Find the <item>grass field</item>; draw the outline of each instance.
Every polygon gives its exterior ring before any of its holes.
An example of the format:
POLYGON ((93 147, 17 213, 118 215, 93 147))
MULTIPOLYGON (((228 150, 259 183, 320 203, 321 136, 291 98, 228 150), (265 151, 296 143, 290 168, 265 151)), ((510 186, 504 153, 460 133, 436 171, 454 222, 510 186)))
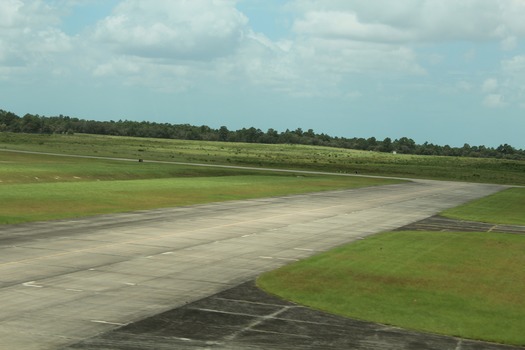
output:
POLYGON ((285 168, 366 174, 478 182, 525 185, 525 161, 406 155, 370 152, 313 146, 289 145, 271 145, 155 139, 105 136, 95 135, 43 135, 0 133, 0 148, 11 149, 128 158, 132 159, 167 160, 173 161, 285 168))
POLYGON ((465 220, 487 222, 491 223, 504 224, 525 225, 525 188, 511 188, 487 197, 479 199, 467 204, 444 211, 442 215, 452 218, 465 220))
POLYGON ((5 152, 0 152, 0 224, 8 224, 75 217, 214 202, 220 201, 275 196, 338 189, 370 186, 394 183, 399 181, 335 176, 297 176, 293 174, 283 174, 277 175, 263 172, 164 164, 88 159, 5 152))
POLYGON ((258 285, 271 293, 296 302, 340 315, 418 330, 476 339, 521 345, 525 345, 525 267, 525 236, 491 233, 398 232, 377 235, 294 264, 263 275, 258 279, 258 285))

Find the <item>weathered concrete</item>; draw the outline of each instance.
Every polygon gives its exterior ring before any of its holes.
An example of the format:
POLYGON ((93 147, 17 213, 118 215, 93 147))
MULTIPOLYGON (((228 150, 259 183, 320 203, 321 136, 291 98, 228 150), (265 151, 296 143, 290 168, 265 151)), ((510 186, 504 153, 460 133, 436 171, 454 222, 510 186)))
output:
POLYGON ((200 299, 253 279, 262 272, 350 241, 385 230, 390 230, 435 214, 442 210, 500 190, 501 186, 417 180, 410 183, 343 191, 336 191, 305 195, 222 203, 53 222, 0 227, 0 338, 4 349, 52 349, 70 344, 200 299))

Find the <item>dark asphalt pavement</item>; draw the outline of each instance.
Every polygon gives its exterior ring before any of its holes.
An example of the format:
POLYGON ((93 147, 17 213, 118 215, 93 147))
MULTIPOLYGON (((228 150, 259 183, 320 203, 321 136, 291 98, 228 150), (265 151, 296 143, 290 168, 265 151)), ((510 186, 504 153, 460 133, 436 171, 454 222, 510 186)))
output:
POLYGON ((63 350, 123 350, 166 349, 193 350, 197 349, 232 350, 259 350, 263 349, 290 350, 294 349, 317 350, 353 349, 358 350, 521 350, 525 348, 481 342, 406 330, 394 327, 340 317, 314 310, 278 299, 263 292, 251 281, 212 296, 173 310, 153 316, 65 348, 63 350))

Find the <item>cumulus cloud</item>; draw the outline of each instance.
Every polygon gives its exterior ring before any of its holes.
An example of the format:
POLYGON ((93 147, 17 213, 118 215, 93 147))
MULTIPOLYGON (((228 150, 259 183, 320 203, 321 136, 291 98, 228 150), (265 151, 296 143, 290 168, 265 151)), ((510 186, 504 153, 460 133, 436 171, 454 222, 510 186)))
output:
POLYGON ((375 19, 368 19, 364 10, 372 7, 381 12, 380 6, 371 5, 364 2, 327 0, 322 2, 308 1, 294 1, 288 8, 295 13, 295 19, 292 25, 292 29, 295 36, 292 49, 290 53, 295 56, 294 62, 306 72, 310 71, 318 80, 334 87, 348 79, 355 79, 355 74, 375 74, 379 75, 402 74, 425 74, 425 69, 418 63, 418 58, 412 47, 405 44, 416 39, 416 35, 407 28, 385 21, 375 19))
POLYGON ((525 76, 525 55, 518 55, 502 61, 501 68, 502 66, 502 75, 504 78, 508 87, 506 90, 506 95, 508 95, 510 101, 515 102, 522 107, 525 106, 525 87, 523 83, 525 76))
POLYGON ((492 108, 497 108, 502 107, 506 105, 503 95, 499 94, 489 94, 484 98, 483 103, 486 106, 492 108))
POLYGON ((463 80, 456 83, 456 89, 460 91, 467 92, 467 91, 471 91, 473 87, 473 85, 469 82, 463 80))
MULTIPOLYGON (((440 43, 452 40, 472 41, 491 40, 500 44, 502 50, 513 50, 525 35, 525 2, 514 0, 459 0, 447 2, 440 0, 302 0, 292 1, 285 7, 291 15, 290 31, 280 39, 272 39, 252 29, 248 17, 238 9, 237 0, 121 0, 111 13, 90 28, 70 37, 60 30, 61 17, 72 7, 89 4, 89 0, 1 0, 0 5, 0 74, 5 75, 25 66, 34 66, 41 62, 51 62, 55 65, 48 72, 71 69, 89 71, 95 79, 120 79, 126 83, 179 91, 210 80, 251 84, 299 96, 325 94, 345 96, 342 87, 354 87, 365 73, 370 79, 411 75, 421 76, 446 62, 448 58, 428 53, 419 55, 417 43, 440 43)), ((486 80, 481 88, 484 95, 503 94, 512 102, 511 94, 502 89, 503 80, 494 72, 494 81, 486 80)), ((502 71, 525 72, 523 56, 517 56, 502 63, 502 71)), ((475 61, 476 57, 473 53, 468 59, 475 61)))
POLYGON ((235 2, 231 1, 198 0, 186 1, 157 0, 153 2, 146 0, 124 0, 116 7, 112 15, 99 22, 94 34, 96 41, 108 44, 117 53, 141 57, 174 60, 207 60, 228 55, 235 51, 245 32, 248 19, 234 7, 235 2))
POLYGON ((60 21, 57 13, 48 5, 44 2, 39 0, 5 0, 0 3, 0 66, 4 72, 10 72, 21 71, 20 67, 31 66, 37 66, 41 63, 53 59, 54 55, 68 51, 71 47, 71 39, 56 27, 60 21))
MULTIPOLYGON (((457 41, 477 43, 482 42, 492 42, 499 45, 501 50, 510 51, 517 48, 519 39, 525 37, 525 2, 516 0, 458 0, 454 1, 430 0, 377 0, 373 1, 363 0, 297 0, 290 3, 286 8, 296 16, 292 28, 297 37, 293 46, 309 48, 304 50, 319 70, 352 78, 352 74, 362 72, 367 73, 376 72, 380 74, 426 74, 426 69, 438 70, 427 63, 437 66, 447 62, 446 57, 442 60, 434 62, 422 58, 432 56, 426 51, 424 57, 418 54, 418 44, 437 45, 457 41)), ((486 95, 485 106, 501 106, 508 102, 503 100, 503 94, 512 101, 511 94, 507 94, 516 79, 511 79, 503 85, 495 77, 484 82, 480 90, 486 95)), ((522 71, 519 57, 502 63, 505 70, 522 71)), ((473 63, 478 58, 472 47, 464 56, 466 62, 473 63)))
POLYGON ((486 93, 494 92, 494 91, 498 89, 498 83, 497 79, 493 78, 489 78, 484 81, 482 85, 482 91, 486 93))
POLYGON ((503 71, 507 74, 512 75, 516 75, 525 76, 525 55, 518 55, 503 61, 502 64, 503 71))
POLYGON ((500 86, 498 80, 494 78, 488 78, 483 82, 481 86, 481 90, 485 95, 483 101, 483 105, 490 108, 498 108, 503 107, 507 105, 504 95, 501 91, 507 90, 505 86, 500 86))
POLYGON ((413 40, 413 34, 401 28, 397 28, 387 24, 377 23, 365 23, 359 20, 356 14, 352 12, 326 11, 314 11, 305 13, 303 17, 299 19, 294 23, 293 28, 295 32, 301 35, 310 35, 329 38, 336 38, 360 41, 377 42, 403 42, 413 40))
POLYGON ((373 2, 362 0, 300 0, 291 2, 287 7, 293 14, 294 19, 291 25, 293 35, 284 40, 271 40, 249 28, 249 19, 236 8, 236 1, 195 0, 191 1, 148 0, 124 0, 116 7, 111 15, 98 23, 92 37, 94 43, 105 45, 119 58, 99 63, 93 71, 100 76, 116 73, 144 74, 144 70, 156 69, 178 77, 182 74, 167 67, 180 65, 203 72, 200 62, 208 64, 208 75, 228 79, 245 78, 252 83, 284 91, 307 94, 325 93, 337 88, 341 83, 363 73, 420 75, 427 73, 413 44, 423 42, 442 42, 448 40, 494 40, 500 42, 502 49, 510 50, 516 45, 519 37, 525 35, 525 25, 518 19, 525 17, 525 4, 519 1, 497 0, 460 0, 444 3, 440 0, 378 0, 373 2), (126 67, 136 67, 129 71, 126 67), (131 57, 146 59, 138 60, 131 57))
POLYGON ((514 36, 510 36, 508 37, 503 39, 500 44, 501 49, 505 51, 511 51, 517 48, 518 44, 518 41, 516 37, 514 36))
POLYGON ((318 26, 317 32, 321 33, 373 41, 380 40, 387 42, 411 42, 415 41, 432 42, 448 40, 504 40, 508 46, 512 46, 513 38, 525 36, 525 24, 523 20, 525 13, 525 2, 517 0, 457 0, 453 1, 431 0, 377 0, 373 1, 361 0, 325 0, 321 2, 313 0, 298 0, 288 7, 293 11, 304 14, 304 18, 295 29, 311 28, 315 23, 326 25, 325 29, 318 26), (342 25, 335 23, 337 19, 346 18, 346 24, 342 25), (334 13, 339 13, 339 17, 335 17, 334 13), (331 24, 329 18, 334 19, 331 24))

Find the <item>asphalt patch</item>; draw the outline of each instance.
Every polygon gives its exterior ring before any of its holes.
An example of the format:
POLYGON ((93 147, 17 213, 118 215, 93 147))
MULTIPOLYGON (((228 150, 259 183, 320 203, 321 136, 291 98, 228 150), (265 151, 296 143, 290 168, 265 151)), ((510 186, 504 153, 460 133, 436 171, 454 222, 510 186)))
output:
POLYGON ((525 235, 525 226, 493 224, 452 219, 436 215, 396 229, 395 231, 436 231, 459 232, 492 232, 516 234, 520 234, 525 235))
POLYGON ((242 349, 253 350, 268 349, 285 350, 298 349, 317 350, 346 349, 369 350, 495 350, 521 350, 525 348, 462 339, 451 337, 406 330, 395 327, 341 317, 314 310, 268 295, 256 287, 253 280, 215 295, 125 326, 67 347, 63 349, 91 350, 110 349, 114 350, 171 349, 191 350, 198 349, 242 349))

